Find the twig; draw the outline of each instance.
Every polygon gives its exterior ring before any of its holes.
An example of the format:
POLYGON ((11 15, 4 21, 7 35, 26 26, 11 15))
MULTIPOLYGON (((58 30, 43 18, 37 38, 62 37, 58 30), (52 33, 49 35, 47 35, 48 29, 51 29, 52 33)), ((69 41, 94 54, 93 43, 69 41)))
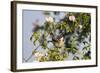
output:
POLYGON ((26 62, 28 62, 31 58, 33 55, 32 53, 25 61, 26 62))
MULTIPOLYGON (((32 54, 25 60, 24 58, 25 62, 27 62, 32 58, 33 54, 32 54)), ((41 45, 37 46, 34 50, 35 52, 40 46, 41 45)))

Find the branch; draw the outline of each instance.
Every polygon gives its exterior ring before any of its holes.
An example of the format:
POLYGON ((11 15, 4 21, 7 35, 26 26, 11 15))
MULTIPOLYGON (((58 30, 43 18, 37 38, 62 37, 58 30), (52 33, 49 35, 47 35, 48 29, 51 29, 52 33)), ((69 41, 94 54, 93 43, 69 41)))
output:
MULTIPOLYGON (((24 58, 25 62, 27 62, 32 58, 33 54, 33 53, 25 60, 24 58)), ((35 52, 40 46, 41 45, 37 46, 34 50, 35 52)))

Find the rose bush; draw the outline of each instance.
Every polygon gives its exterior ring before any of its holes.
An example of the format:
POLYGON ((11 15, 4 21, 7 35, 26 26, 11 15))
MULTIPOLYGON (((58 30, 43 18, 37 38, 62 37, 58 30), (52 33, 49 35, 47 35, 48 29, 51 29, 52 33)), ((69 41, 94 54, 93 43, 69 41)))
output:
POLYGON ((86 59, 84 60, 91 59, 91 44, 90 46, 91 40, 91 24, 90 20, 91 22, 91 17, 89 13, 76 13, 68 12, 66 15, 66 12, 63 18, 58 21, 60 22, 56 22, 56 18, 55 17, 59 16, 60 12, 54 12, 54 17, 49 14, 51 13, 44 13, 46 14, 45 21, 43 26, 37 25, 35 25, 39 27, 38 28, 38 30, 37 27, 33 28, 36 29, 37 29, 36 31, 34 30, 32 35, 30 39, 33 43, 34 46, 38 46, 35 44, 38 43, 40 48, 42 49, 40 50, 37 49, 39 48, 33 49, 33 50, 37 51, 31 54, 37 58, 37 61, 41 62, 48 61, 59 61, 70 60, 68 59, 73 60, 81 60, 86 59), (41 50, 45 52, 46 53, 41 53, 41 50))

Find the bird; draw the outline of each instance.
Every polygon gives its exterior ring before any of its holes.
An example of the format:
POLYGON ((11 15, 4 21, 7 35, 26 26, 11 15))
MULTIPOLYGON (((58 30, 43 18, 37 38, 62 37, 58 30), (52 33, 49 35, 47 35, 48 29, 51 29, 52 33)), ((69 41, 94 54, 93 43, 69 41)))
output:
POLYGON ((64 47, 64 37, 63 36, 59 36, 55 39, 53 36, 52 40, 55 47, 58 48, 64 47))

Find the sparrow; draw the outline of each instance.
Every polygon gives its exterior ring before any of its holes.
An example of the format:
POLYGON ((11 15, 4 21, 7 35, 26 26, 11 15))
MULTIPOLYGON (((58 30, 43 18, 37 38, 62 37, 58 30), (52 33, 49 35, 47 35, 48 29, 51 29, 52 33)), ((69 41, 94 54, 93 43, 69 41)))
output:
POLYGON ((53 43, 55 47, 60 48, 64 46, 64 38, 62 37, 58 37, 55 39, 56 38, 52 38, 53 43))

